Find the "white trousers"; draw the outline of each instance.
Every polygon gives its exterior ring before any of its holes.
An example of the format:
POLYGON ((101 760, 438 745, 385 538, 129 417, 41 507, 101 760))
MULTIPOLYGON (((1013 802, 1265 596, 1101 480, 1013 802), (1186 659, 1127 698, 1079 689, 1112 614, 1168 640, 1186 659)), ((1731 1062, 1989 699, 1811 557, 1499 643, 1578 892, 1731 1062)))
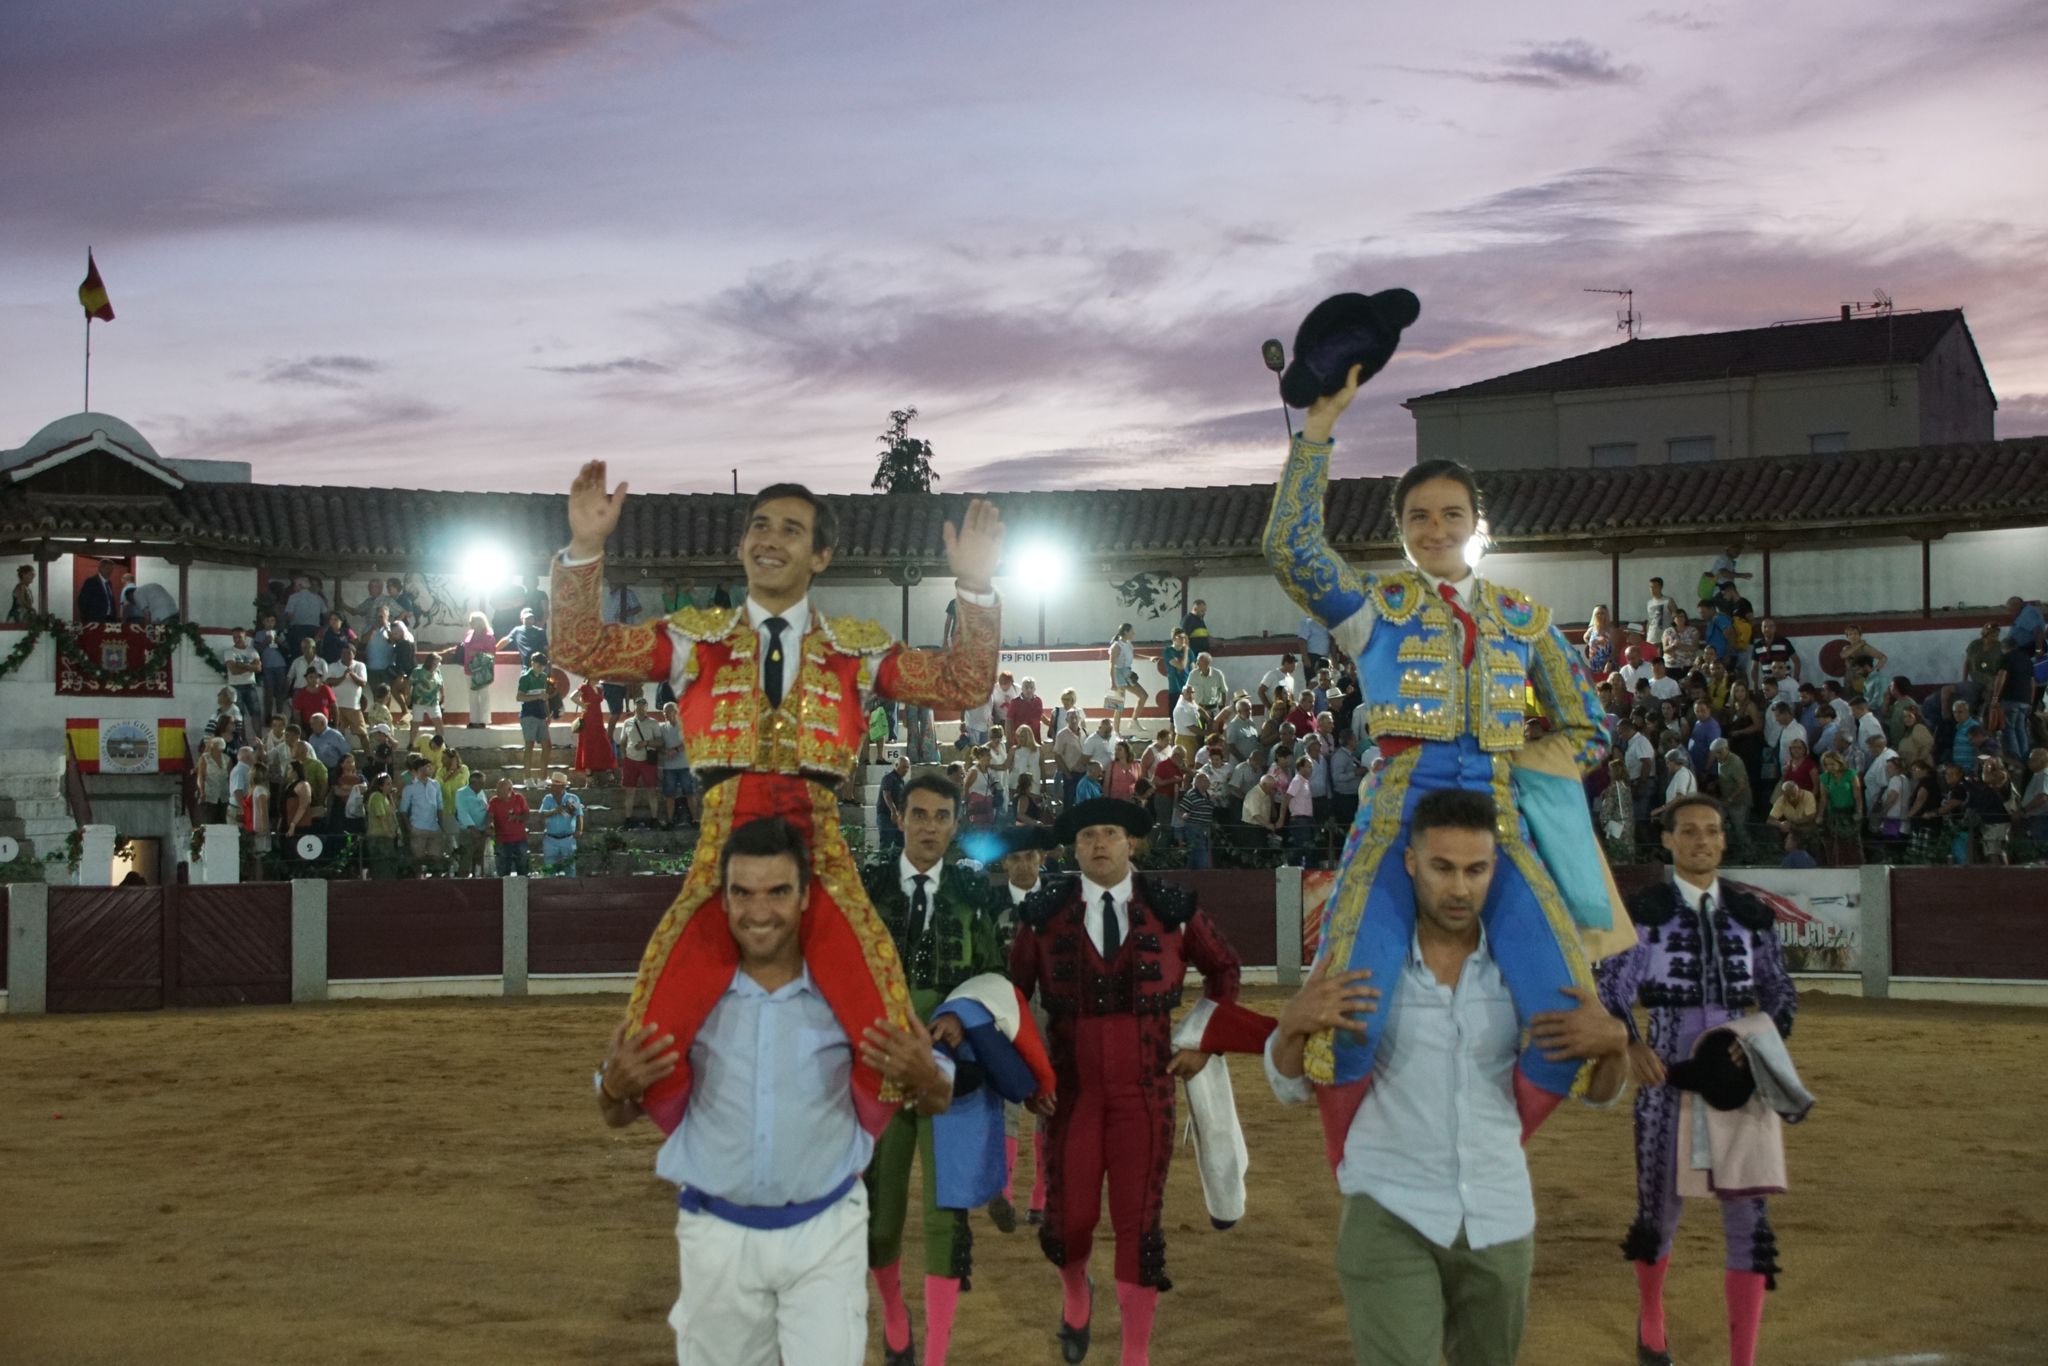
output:
POLYGON ((668 1319, 675 1333, 679 1366, 862 1366, 867 1342, 867 1196, 858 1181, 844 1199, 809 1221, 783 1230, 753 1230, 705 1213, 678 1212, 680 1292, 668 1319))

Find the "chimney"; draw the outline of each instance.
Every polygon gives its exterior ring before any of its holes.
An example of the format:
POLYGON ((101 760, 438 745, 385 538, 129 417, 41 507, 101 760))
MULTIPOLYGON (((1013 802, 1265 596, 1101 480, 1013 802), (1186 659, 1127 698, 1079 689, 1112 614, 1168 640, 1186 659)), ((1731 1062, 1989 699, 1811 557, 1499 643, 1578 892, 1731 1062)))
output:
POLYGON ((1841 305, 1840 317, 1842 321, 1846 323, 1852 320, 1853 310, 1853 305, 1845 303, 1841 305))

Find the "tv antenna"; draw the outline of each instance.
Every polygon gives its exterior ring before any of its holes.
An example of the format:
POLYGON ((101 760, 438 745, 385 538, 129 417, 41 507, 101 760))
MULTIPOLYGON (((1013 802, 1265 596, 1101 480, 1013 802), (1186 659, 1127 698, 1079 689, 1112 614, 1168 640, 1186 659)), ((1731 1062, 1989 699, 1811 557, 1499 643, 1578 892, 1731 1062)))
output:
POLYGON ((1617 329, 1625 332, 1631 341, 1639 338, 1643 318, 1633 308, 1633 290, 1629 288, 1612 289, 1588 288, 1581 292, 1596 293, 1619 297, 1623 302, 1623 308, 1617 315, 1617 329))

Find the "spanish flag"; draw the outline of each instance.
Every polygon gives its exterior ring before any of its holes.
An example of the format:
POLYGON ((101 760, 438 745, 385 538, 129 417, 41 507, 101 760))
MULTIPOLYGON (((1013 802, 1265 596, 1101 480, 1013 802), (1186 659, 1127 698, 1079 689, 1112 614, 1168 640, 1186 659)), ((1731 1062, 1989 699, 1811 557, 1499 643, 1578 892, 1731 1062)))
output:
POLYGON ((79 300, 88 318, 111 322, 115 316, 109 297, 89 250, 87 274, 78 289, 79 300))

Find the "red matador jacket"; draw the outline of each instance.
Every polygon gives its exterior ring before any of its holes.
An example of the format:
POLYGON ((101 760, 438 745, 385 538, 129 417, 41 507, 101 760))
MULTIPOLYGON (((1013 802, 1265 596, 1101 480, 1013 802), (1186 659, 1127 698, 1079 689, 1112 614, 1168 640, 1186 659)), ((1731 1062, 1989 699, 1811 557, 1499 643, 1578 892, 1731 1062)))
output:
POLYGON ((1133 877, 1129 932, 1114 962, 1105 965, 1086 929, 1082 879, 1074 875, 1048 881, 1024 901, 1010 959, 1011 981, 1028 997, 1034 992, 1049 1021, 1047 1032, 1059 1103, 1049 1125, 1047 1210, 1039 1241, 1051 1262, 1065 1265, 1062 1208, 1066 1202, 1063 1133, 1082 1095, 1103 1085, 1082 1063, 1083 1053, 1100 1054, 1103 1039, 1084 1049, 1083 1034, 1116 1035, 1109 1048, 1133 1046, 1145 1121, 1150 1127, 1145 1193, 1138 1225, 1114 1227, 1120 1247, 1128 1240, 1135 1244, 1139 1283, 1167 1290, 1162 1219, 1165 1178, 1174 1143, 1175 1081, 1166 1070, 1175 1053, 1173 1012, 1182 1004, 1185 974, 1191 966, 1203 975, 1205 1000, 1194 1008, 1207 1014, 1201 1045, 1208 1052, 1260 1052, 1276 1021, 1239 1006, 1241 959, 1188 889, 1141 873, 1133 877))
MULTIPOLYGON (((865 698, 877 695, 919 705, 962 709, 984 702, 994 686, 1000 638, 998 610, 959 599, 956 642, 945 652, 906 648, 875 622, 826 616, 812 603, 809 629, 786 666, 782 706, 771 707, 761 687, 760 642, 745 610, 686 608, 661 621, 626 627, 600 621, 603 560, 570 567, 557 560, 551 575, 553 662, 585 677, 623 683, 667 680, 676 695, 690 764, 704 785, 699 843, 689 873, 645 950, 627 1010, 632 1029, 650 1021, 672 1035, 685 1060, 695 1034, 732 980, 739 959, 722 903, 718 854, 731 829, 754 819, 781 815, 807 833, 813 872, 800 935, 808 971, 852 1041, 879 1017, 908 1025, 910 996, 891 937, 872 908, 840 829, 837 790, 858 763, 866 728, 865 698)), ((645 1094, 642 1105, 665 1133, 674 1130, 685 1110, 692 1080, 687 1062, 645 1094)), ((852 1080, 856 1106, 871 1131, 887 1123, 897 1098, 855 1052, 852 1080)))

